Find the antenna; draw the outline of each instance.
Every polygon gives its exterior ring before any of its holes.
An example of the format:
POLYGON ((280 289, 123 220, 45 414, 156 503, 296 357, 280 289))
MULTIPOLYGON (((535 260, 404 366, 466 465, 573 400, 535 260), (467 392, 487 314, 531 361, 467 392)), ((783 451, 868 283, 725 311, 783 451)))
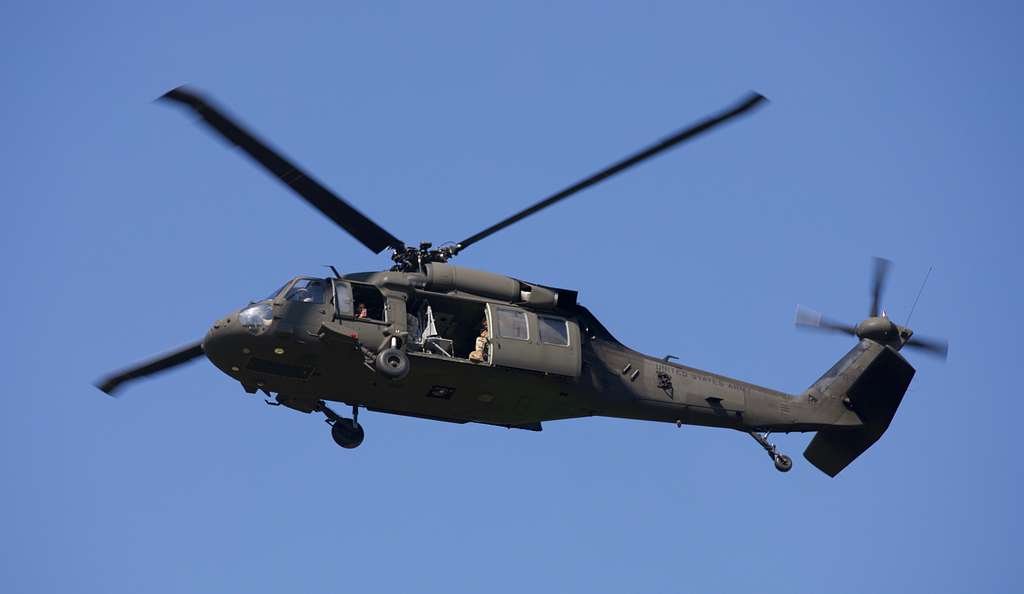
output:
POLYGON ((913 304, 907 319, 904 325, 909 327, 909 322, 918 302, 932 271, 933 267, 931 265, 928 270, 913 304))

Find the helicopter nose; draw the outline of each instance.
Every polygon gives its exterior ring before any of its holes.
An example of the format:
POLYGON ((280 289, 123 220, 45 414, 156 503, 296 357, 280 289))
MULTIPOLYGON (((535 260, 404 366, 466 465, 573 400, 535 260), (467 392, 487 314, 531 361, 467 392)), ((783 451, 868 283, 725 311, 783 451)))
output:
POLYGON ((211 362, 225 373, 234 377, 238 377, 250 350, 249 343, 254 336, 239 322, 239 313, 237 311, 213 323, 203 340, 202 345, 204 353, 211 362))

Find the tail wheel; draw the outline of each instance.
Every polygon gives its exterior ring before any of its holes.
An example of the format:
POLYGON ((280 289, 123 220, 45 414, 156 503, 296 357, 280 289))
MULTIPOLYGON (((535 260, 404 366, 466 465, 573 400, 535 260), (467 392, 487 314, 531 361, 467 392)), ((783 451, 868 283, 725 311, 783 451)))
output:
POLYGON ((781 472, 788 472, 792 467, 792 459, 788 456, 784 454, 780 454, 774 457, 774 464, 777 470, 781 472))

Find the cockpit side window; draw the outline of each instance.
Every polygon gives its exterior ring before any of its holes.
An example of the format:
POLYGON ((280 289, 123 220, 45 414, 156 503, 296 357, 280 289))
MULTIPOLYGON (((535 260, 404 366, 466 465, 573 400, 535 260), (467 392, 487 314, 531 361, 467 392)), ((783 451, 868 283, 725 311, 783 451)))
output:
POLYGON ((339 316, 348 317, 353 317, 354 313, 354 305, 350 283, 340 280, 334 280, 336 309, 339 316))
POLYGON ((296 281, 285 295, 285 299, 289 301, 322 304, 325 302, 325 281, 322 279, 303 278, 296 281))

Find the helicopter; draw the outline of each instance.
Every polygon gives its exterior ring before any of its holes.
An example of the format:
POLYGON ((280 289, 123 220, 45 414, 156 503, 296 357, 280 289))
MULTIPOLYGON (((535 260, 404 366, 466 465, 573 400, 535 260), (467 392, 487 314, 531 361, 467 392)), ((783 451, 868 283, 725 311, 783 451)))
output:
POLYGON ((916 337, 911 329, 894 323, 879 305, 890 263, 876 257, 868 318, 855 325, 835 321, 812 310, 798 307, 796 325, 850 335, 858 341, 837 363, 801 394, 789 394, 674 362, 675 356, 652 357, 626 347, 578 300, 578 292, 451 264, 450 260, 474 244, 554 204, 759 107, 767 100, 756 92, 457 243, 435 247, 429 242, 407 245, 273 149, 205 96, 187 87, 174 88, 159 99, 185 107, 376 255, 389 250, 392 263, 387 270, 345 274, 330 266, 331 276, 296 276, 274 292, 215 321, 201 340, 102 378, 96 387, 112 396, 128 382, 164 372, 204 356, 250 394, 263 393, 268 404, 325 416, 335 443, 350 450, 365 441, 359 409, 459 424, 472 422, 539 432, 547 421, 597 416, 725 428, 747 433, 766 451, 778 471, 789 472, 794 462, 767 439, 774 432, 816 432, 803 457, 832 478, 877 441, 887 429, 916 371, 900 352, 906 346, 944 357, 949 349, 946 341, 916 337), (350 418, 338 413, 327 403, 339 403, 351 408, 350 418))

